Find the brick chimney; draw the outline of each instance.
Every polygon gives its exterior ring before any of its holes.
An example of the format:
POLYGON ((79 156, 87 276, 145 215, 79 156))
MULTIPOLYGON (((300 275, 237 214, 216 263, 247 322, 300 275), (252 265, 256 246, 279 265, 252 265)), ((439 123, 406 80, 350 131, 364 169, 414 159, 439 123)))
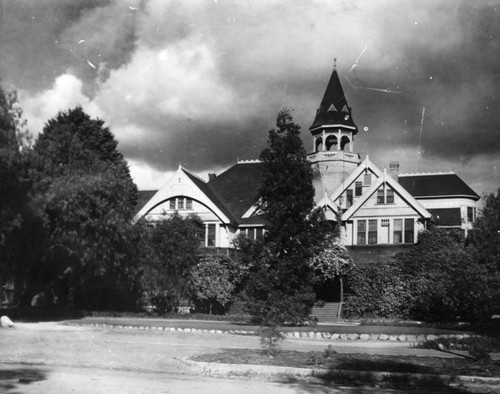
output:
POLYGON ((389 171, 391 176, 394 180, 398 181, 399 169, 399 162, 395 161, 393 161, 389 163, 389 171))

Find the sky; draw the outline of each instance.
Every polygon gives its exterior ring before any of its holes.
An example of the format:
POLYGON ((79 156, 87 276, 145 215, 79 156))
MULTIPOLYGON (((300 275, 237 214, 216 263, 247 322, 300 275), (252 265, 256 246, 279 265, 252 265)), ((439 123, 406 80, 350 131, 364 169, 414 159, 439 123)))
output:
POLYGON ((205 176, 209 172, 219 173, 239 160, 256 159, 266 146, 268 131, 274 127, 277 113, 284 107, 290 109, 296 123, 302 127, 302 138, 309 153, 313 146, 309 130, 335 63, 359 132, 355 137, 354 150, 383 168, 391 161, 399 161, 401 173, 454 171, 479 194, 496 192, 500 186, 500 27, 500 0, 259 0, 255 1, 193 0, 0 0, 0 84, 7 89, 16 90, 30 131, 35 137, 42 131, 46 121, 62 111, 81 105, 89 115, 102 119, 116 137, 139 189, 158 189, 179 165, 205 176))

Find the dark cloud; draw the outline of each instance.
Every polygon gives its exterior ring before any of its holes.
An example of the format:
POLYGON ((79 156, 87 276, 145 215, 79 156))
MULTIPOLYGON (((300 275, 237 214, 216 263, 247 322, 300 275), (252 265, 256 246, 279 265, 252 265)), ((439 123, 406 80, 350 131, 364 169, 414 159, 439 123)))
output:
MULTIPOLYGON (((195 170, 218 168, 235 162, 236 158, 256 158, 265 145, 268 131, 281 107, 286 106, 293 110, 294 118, 303 128, 303 137, 307 150, 311 141, 308 130, 329 78, 335 56, 346 95, 360 131, 356 139, 356 150, 386 159, 390 152, 395 159, 408 162, 408 169, 432 168, 432 162, 452 168, 472 160, 482 160, 484 172, 491 157, 500 156, 500 134, 495 131, 500 120, 497 92, 500 87, 498 1, 443 0, 439 1, 386 0, 378 2, 369 0, 345 1, 317 0, 309 2, 275 1, 262 2, 153 0, 143 1, 4 1, 3 18, 0 33, 0 70, 3 81, 24 91, 31 117, 53 116, 53 106, 83 100, 89 111, 105 120, 120 141, 120 149, 136 163, 146 163, 153 169, 172 171, 180 162, 195 170), (421 126, 422 110, 425 106, 425 119, 421 126), (42 102, 48 98, 54 103, 49 106, 42 102)), ((487 185, 486 175, 479 174, 482 184, 487 185)))

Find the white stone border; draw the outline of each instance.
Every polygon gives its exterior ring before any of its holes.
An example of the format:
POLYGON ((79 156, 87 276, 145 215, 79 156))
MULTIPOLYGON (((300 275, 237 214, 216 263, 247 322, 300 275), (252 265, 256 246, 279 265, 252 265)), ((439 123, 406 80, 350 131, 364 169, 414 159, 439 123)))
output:
MULTIPOLYGON (((285 338, 292 339, 320 340, 327 341, 359 341, 363 342, 376 341, 419 343, 428 340, 435 340, 441 338, 455 338, 460 339, 472 336, 468 334, 448 334, 436 335, 432 334, 424 335, 398 334, 400 335, 388 334, 369 334, 347 333, 338 333, 314 331, 292 331, 283 333, 285 338)), ((160 331, 205 334, 258 336, 260 332, 252 330, 233 330, 189 328, 139 325, 127 325, 100 323, 69 323, 69 324, 81 326, 89 326, 99 328, 107 328, 137 330, 148 331, 160 331)))

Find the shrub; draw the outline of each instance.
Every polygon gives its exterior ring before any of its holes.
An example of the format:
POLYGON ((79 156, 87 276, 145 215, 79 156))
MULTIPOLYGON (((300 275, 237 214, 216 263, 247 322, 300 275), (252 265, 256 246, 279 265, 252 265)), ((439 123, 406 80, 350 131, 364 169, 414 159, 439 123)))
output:
POLYGON ((412 296, 409 290, 409 286, 408 282, 402 274, 400 267, 397 263, 391 261, 384 263, 359 263, 348 275, 349 286, 351 294, 346 303, 344 309, 346 317, 406 318, 409 314, 409 307, 411 303, 412 296))

